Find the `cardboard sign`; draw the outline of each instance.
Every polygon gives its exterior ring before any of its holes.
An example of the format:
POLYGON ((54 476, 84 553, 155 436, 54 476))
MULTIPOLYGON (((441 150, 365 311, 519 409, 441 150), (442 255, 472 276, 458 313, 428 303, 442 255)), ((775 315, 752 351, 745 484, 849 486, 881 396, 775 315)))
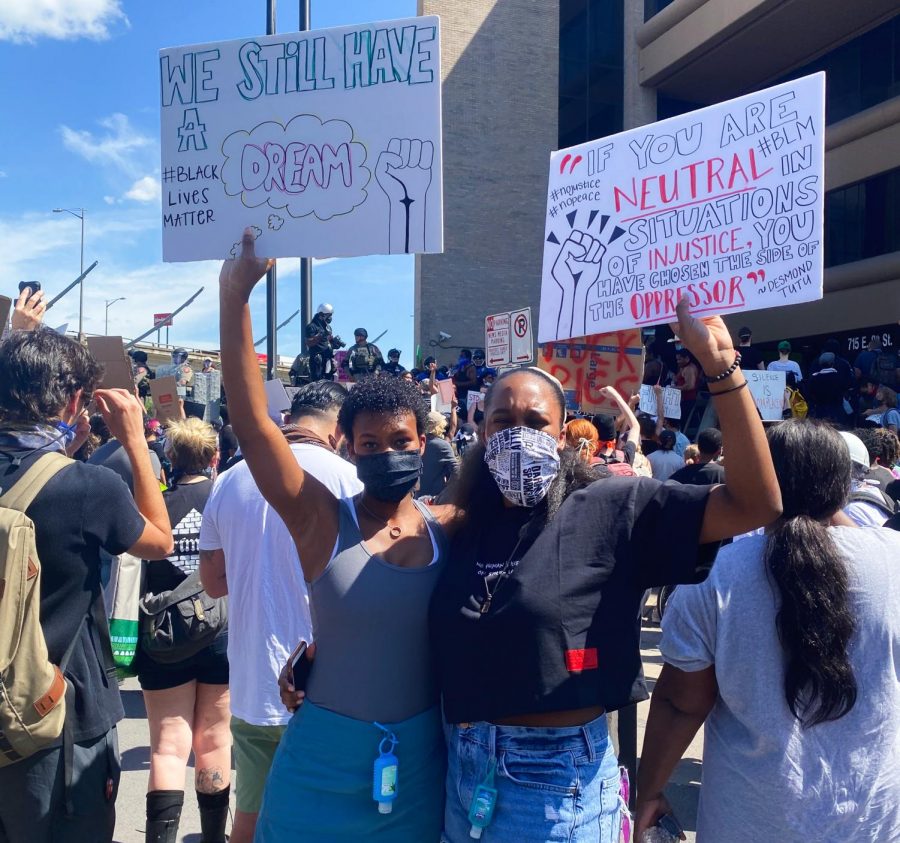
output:
POLYGON ((450 413, 452 410, 452 402, 455 392, 455 386, 452 380, 446 379, 447 380, 436 381, 436 386, 438 390, 436 394, 437 402, 437 411, 443 413, 450 413))
POLYGON ((602 386, 613 386, 625 400, 638 391, 643 374, 643 359, 644 351, 639 330, 630 330, 586 337, 581 339, 547 343, 539 346, 538 367, 555 376, 562 383, 569 409, 589 413, 618 413, 618 406, 600 393, 602 386))
POLYGON ((181 415, 177 385, 174 376, 164 376, 149 381, 151 395, 156 413, 156 417, 164 424, 170 421, 179 419, 181 415))
POLYGON ((541 342, 624 328, 674 321, 677 301, 686 294, 694 314, 736 313, 822 298, 823 262, 824 73, 819 73, 752 94, 551 154, 542 281, 539 338, 541 342))
POLYGON ((754 370, 742 370, 748 382, 748 387, 763 421, 781 421, 783 410, 785 406, 786 372, 782 371, 754 370))
POLYGON ((7 328, 12 307, 12 299, 9 297, 0 295, 0 337, 4 334, 7 328))
MULTIPOLYGON (((663 390, 663 413, 665 418, 681 419, 681 390, 666 386, 663 390)), ((640 385, 640 398, 639 411, 655 417, 657 413, 657 401, 653 385, 640 385)))
POLYGON ((124 350, 124 345, 122 337, 116 336, 87 337, 88 348, 92 355, 104 368, 104 372, 99 387, 104 389, 121 388, 133 393, 135 386, 134 377, 131 362, 124 350))
POLYGON ((253 226, 257 255, 272 257, 316 257, 438 252, 443 250, 439 17, 424 17, 258 37, 160 50, 163 260, 172 262, 235 257, 244 227, 253 226))

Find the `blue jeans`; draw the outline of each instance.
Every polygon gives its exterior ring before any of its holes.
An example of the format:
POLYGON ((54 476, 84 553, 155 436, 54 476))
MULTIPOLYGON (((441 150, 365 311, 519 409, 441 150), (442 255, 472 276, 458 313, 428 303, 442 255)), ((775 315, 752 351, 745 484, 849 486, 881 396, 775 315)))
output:
POLYGON ((485 722, 447 726, 448 765, 443 843, 465 843, 470 842, 468 813, 475 790, 488 772, 492 758, 496 760, 495 787, 498 793, 494 817, 480 839, 486 843, 544 843, 548 841, 567 841, 573 843, 618 843, 621 820, 620 782, 617 762, 608 734, 605 715, 581 727, 547 728, 495 726, 485 722))

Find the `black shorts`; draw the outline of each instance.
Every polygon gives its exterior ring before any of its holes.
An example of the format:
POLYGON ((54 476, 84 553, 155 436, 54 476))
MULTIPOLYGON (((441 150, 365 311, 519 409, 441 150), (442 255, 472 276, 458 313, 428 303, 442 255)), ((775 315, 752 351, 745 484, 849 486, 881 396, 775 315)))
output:
POLYGON ((213 685, 227 685, 229 681, 229 668, 227 656, 227 648, 228 634, 226 630, 215 638, 213 643, 188 659, 172 664, 163 664, 155 662, 139 649, 136 660, 138 679, 142 690, 151 691, 170 689, 192 681, 213 685))

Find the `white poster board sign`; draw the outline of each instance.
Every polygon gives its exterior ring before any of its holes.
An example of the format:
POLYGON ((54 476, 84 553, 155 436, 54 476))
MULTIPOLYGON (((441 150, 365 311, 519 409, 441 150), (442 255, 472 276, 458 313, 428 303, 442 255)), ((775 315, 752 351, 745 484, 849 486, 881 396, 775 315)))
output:
MULTIPOLYGON (((663 414, 665 418, 681 419, 681 392, 677 389, 666 386, 663 390, 663 414)), ((657 402, 653 385, 641 385, 640 390, 640 396, 639 411, 655 417, 657 413, 657 402)))
POLYGON ((808 301, 822 298, 823 261, 824 72, 660 122, 551 154, 538 341, 543 342, 673 321, 678 298, 687 295, 693 314, 726 314, 808 301))
POLYGON ((485 320, 485 336, 486 362, 489 367, 516 365, 533 362, 534 358, 534 351, 531 308, 527 307, 515 311, 498 313, 487 316, 485 320))
POLYGON ((748 387, 763 421, 782 421, 782 415, 785 404, 786 372, 782 371, 754 370, 742 370, 748 382, 748 387))
POLYGON ((322 257, 442 251, 442 193, 439 17, 423 17, 166 49, 160 51, 161 152, 163 259, 167 261, 222 259, 236 254, 244 227, 253 227, 258 255, 322 257))
POLYGON ((282 424, 282 413, 288 411, 291 406, 291 400, 281 379, 273 379, 265 382, 264 386, 267 402, 267 412, 270 418, 278 424, 282 424))

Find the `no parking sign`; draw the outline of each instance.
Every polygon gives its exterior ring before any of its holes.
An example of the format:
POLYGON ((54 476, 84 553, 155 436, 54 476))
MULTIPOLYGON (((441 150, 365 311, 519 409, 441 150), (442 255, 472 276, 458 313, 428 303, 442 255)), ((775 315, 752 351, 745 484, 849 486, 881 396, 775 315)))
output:
POLYGON ((487 365, 491 367, 529 363, 534 360, 531 309, 527 307, 519 310, 490 315, 485 319, 485 345, 487 357, 487 365))

